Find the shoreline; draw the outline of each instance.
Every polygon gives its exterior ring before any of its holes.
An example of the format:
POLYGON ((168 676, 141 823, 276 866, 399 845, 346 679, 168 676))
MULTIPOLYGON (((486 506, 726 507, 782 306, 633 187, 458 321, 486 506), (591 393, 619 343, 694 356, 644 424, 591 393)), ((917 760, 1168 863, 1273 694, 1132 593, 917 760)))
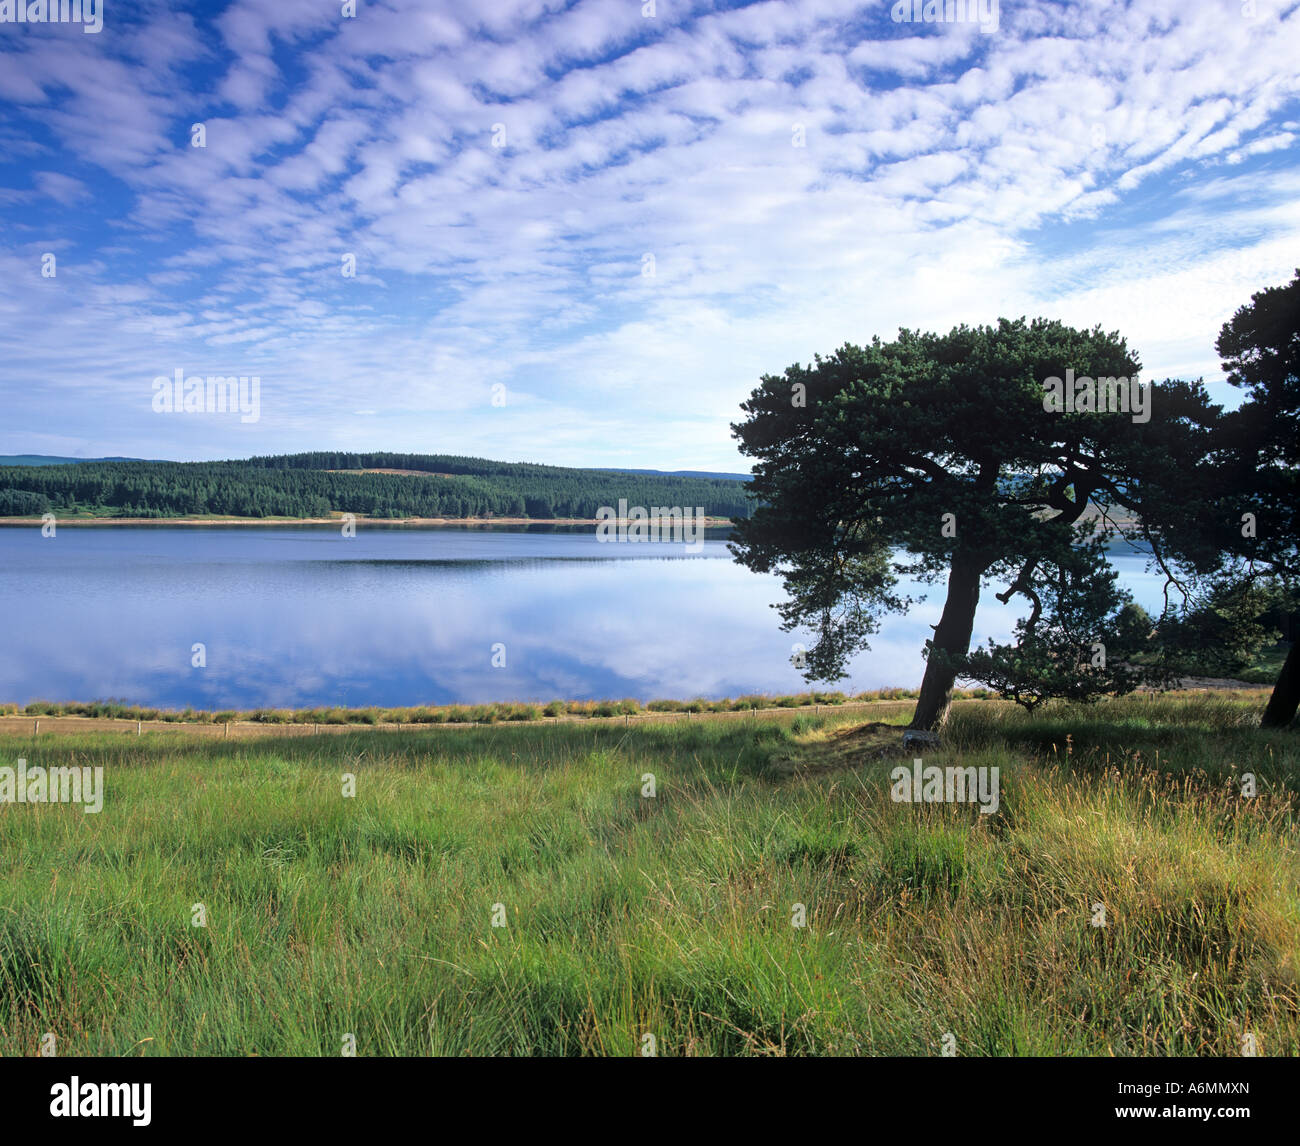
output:
MULTIPOLYGON (((489 720, 482 719, 381 721, 311 721, 303 720, 263 721, 248 719, 221 721, 139 720, 127 717, 101 717, 80 715, 0 716, 0 738, 9 735, 43 736, 102 730, 138 735, 167 731, 216 737, 260 735, 316 735, 365 731, 412 732, 416 731, 574 725, 635 724, 728 719, 766 719, 883 709, 891 706, 902 711, 916 702, 911 700, 853 701, 841 704, 810 704, 791 707, 759 707, 720 711, 652 710, 604 715, 583 715, 570 713, 515 719, 500 717, 489 720)), ((987 702, 971 699, 955 700, 953 704, 978 704, 987 702)))
MULTIPOLYGON (((915 706, 918 689, 888 688, 849 694, 817 691, 794 694, 754 694, 737 698, 677 700, 506 701, 405 706, 358 706, 323 705, 311 707, 209 710, 171 709, 111 702, 32 702, 28 705, 0 704, 0 736, 9 728, 61 724, 71 723, 73 727, 125 725, 131 728, 220 729, 227 725, 252 729, 318 728, 324 729, 464 727, 604 721, 632 722, 653 719, 701 719, 878 709, 883 706, 915 706)), ((1174 695, 1229 693, 1264 701, 1272 687, 1221 678, 1187 678, 1165 692, 1143 689, 1111 701, 1174 695)), ((982 688, 954 689, 952 704, 1013 704, 982 688)))
MULTIPOLYGON (((837 703, 810 701, 793 705, 766 705, 718 710, 685 708, 664 710, 642 708, 634 712, 541 714, 521 719, 499 714, 485 719, 468 712, 457 719, 429 720, 248 720, 249 713, 228 714, 245 718, 219 721, 153 719, 118 716, 0 714, 0 737, 36 738, 98 732, 114 732, 137 737, 165 732, 216 739, 250 739, 281 736, 313 736, 364 732, 389 733, 552 727, 579 725, 630 728, 635 725, 750 720, 764 722, 805 717, 876 717, 876 723, 894 727, 900 735, 906 730, 905 720, 916 698, 883 698, 868 700, 853 699, 837 703)), ((1269 690, 1261 685, 1230 690, 1230 700, 1263 703, 1269 690)), ((953 708, 989 705, 1004 707, 1014 705, 1007 699, 954 696, 953 708)), ((1188 697, 1220 691, 1209 686, 1148 694, 1147 699, 1188 697)), ((1146 703, 1141 694, 1133 694, 1138 703, 1146 703)))
MULTIPOLYGON (((185 527, 238 526, 342 526, 342 515, 325 518, 212 516, 159 518, 80 516, 60 516, 55 512, 55 526, 181 526, 185 527)), ((595 526, 603 523, 597 518, 459 517, 373 518, 355 514, 356 525, 425 527, 502 525, 507 526, 545 525, 550 526, 595 526)), ((41 527, 43 523, 41 516, 0 516, 0 528, 41 527)), ((727 517, 705 516, 699 519, 704 527, 709 529, 730 528, 737 520, 727 517)), ((1133 524, 1132 520, 1115 518, 1105 532, 1114 535, 1133 524)))
MULTIPOLYGON (((343 517, 317 518, 251 518, 245 517, 181 518, 79 517, 74 516, 60 517, 55 514, 55 526, 183 526, 187 527, 226 526, 343 525, 343 517)), ((596 518, 467 517, 463 518, 430 517, 376 518, 355 515, 356 525, 377 525, 423 527, 455 525, 548 525, 595 526, 602 523, 596 518)), ((0 527, 42 527, 41 517, 0 517, 0 527)), ((705 528, 725 528, 735 524, 732 518, 705 517, 700 519, 705 528)))

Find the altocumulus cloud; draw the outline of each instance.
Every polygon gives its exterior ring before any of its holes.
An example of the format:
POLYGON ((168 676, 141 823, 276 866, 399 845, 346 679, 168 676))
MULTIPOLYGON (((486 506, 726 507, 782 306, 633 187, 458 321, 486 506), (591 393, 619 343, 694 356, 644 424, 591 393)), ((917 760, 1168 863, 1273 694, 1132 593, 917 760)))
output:
POLYGON ((871 334, 1038 312, 1123 330, 1142 355, 1145 377, 1218 375, 1212 335, 1253 288, 1291 276, 1300 224, 1296 146, 1300 14, 1295 3, 1000 3, 995 32, 974 23, 893 21, 890 1, 788 0, 766 3, 617 0, 360 1, 354 19, 316 0, 240 0, 173 11, 160 4, 106 5, 97 35, 70 25, 1 25, 0 293, 5 435, 0 451, 209 457, 335 446, 444 450, 562 463, 736 469, 725 426, 760 374, 871 334), (261 418, 156 418, 150 381, 177 371, 262 378, 261 418), (58 274, 42 278, 43 256, 54 255, 58 274))

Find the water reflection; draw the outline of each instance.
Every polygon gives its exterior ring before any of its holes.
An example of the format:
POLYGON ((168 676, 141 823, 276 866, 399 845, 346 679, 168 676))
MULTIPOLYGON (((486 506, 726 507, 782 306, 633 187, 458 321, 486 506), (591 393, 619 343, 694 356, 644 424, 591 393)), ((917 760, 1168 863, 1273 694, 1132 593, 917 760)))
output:
MULTIPOLYGON (((120 699, 162 707, 232 707, 443 703, 565 698, 718 696, 803 690, 807 686, 788 660, 799 635, 781 633, 773 604, 781 598, 778 579, 754 574, 734 563, 718 530, 695 555, 680 544, 601 544, 590 528, 362 528, 353 540, 328 527, 154 527, 63 528, 50 540, 34 528, 0 529, 0 583, 8 613, 0 654, 0 699, 14 701, 120 699), (191 667, 193 644, 206 646, 206 668, 191 667), (505 667, 493 668, 492 649, 505 645, 505 667)), ((857 657, 842 688, 853 690, 918 684, 924 664, 920 651, 940 613, 942 586, 909 586, 910 596, 931 595, 905 616, 886 618, 870 652, 857 657)), ((977 617, 976 638, 1007 638, 1021 609, 994 602, 989 593, 977 617)), ((1159 605, 1159 576, 1144 574, 1141 556, 1118 554, 1124 582, 1148 608, 1159 605)))

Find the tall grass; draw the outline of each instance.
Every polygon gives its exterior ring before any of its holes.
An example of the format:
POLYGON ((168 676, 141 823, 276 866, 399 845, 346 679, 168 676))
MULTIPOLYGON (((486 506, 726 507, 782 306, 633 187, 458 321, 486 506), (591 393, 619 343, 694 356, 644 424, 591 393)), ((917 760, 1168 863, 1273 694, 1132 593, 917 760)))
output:
POLYGON ((1266 1055, 1300 1054, 1300 861, 1297 857, 1297 737, 1254 728, 1255 714, 1240 702, 1128 701, 1030 718, 998 705, 956 710, 942 751, 925 761, 1001 768, 1001 812, 990 817, 969 806, 898 804, 888 794, 896 733, 858 726, 862 712, 806 713, 794 724, 751 718, 638 725, 509 722, 383 736, 277 737, 235 741, 86 735, 0 740, 0 763, 103 766, 107 797, 99 816, 61 805, 0 805, 0 1050, 33 1054, 44 1031, 58 1034, 60 1054, 336 1055, 352 1033, 360 1054, 638 1054, 648 1033, 665 1055, 934 1054, 950 1032, 960 1054, 1236 1054, 1247 1031, 1266 1055), (1242 772, 1256 776, 1255 798, 1239 797, 1242 772), (342 797, 343 773, 356 775, 356 796, 342 797), (191 926, 196 903, 206 907, 207 928, 191 926), (806 907, 807 927, 791 926, 797 903, 806 907), (641 795, 650 772, 657 795, 641 795), (491 926, 499 903, 507 926, 491 926))

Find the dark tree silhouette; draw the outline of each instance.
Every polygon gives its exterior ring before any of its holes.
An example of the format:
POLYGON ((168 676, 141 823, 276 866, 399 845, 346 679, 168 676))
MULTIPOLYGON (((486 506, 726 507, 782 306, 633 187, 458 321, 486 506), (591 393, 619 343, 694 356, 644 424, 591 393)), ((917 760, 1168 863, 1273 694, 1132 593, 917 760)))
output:
MULTIPOLYGON (((840 679, 848 656, 866 647, 882 613, 907 606, 895 593, 899 573, 948 582, 943 612, 926 651, 926 669, 911 727, 928 731, 943 724, 956 678, 980 667, 968 656, 981 587, 993 580, 1005 586, 999 601, 1022 595, 1031 607, 1018 644, 1026 684, 1052 695, 1076 695, 1086 649, 1073 646, 1117 626, 1124 595, 1116 593, 1095 533, 1105 523, 1157 555, 1171 584, 1178 575, 1164 522, 1178 524, 1185 484, 1196 481, 1216 412, 1199 383, 1169 382, 1150 388, 1145 422, 1132 412, 1099 412, 1085 402, 1071 410, 1048 410, 1047 379, 1135 379, 1140 366, 1118 334, 1073 329, 1053 320, 1003 320, 995 326, 958 327, 943 336, 902 330, 894 342, 844 347, 830 356, 765 377, 742 408, 749 417, 732 428, 743 452, 756 460, 751 488, 758 502, 750 520, 739 523, 733 553, 750 569, 781 574, 789 599, 779 606, 785 629, 808 625, 819 635, 804 665, 807 679, 840 679), (1064 657, 1068 671, 1047 675, 1042 667, 1064 657)), ((1084 691, 1132 686, 1121 665, 1113 664, 1084 691)), ((983 665, 1001 679, 1017 671, 1014 656, 983 665)), ((1215 557, 1180 545, 1177 558, 1205 564, 1215 557)))
MULTIPOLYGON (((1222 544, 1243 565, 1246 576, 1269 572, 1294 593, 1300 567, 1300 274, 1300 269, 1289 284, 1256 292, 1222 329, 1216 344, 1228 381, 1247 392, 1246 401, 1225 417, 1221 437, 1225 469, 1220 488, 1230 491, 1221 500, 1216 520, 1231 526, 1222 544)), ((1261 721, 1266 728, 1290 725, 1300 705, 1300 641, 1293 640, 1261 721)))

